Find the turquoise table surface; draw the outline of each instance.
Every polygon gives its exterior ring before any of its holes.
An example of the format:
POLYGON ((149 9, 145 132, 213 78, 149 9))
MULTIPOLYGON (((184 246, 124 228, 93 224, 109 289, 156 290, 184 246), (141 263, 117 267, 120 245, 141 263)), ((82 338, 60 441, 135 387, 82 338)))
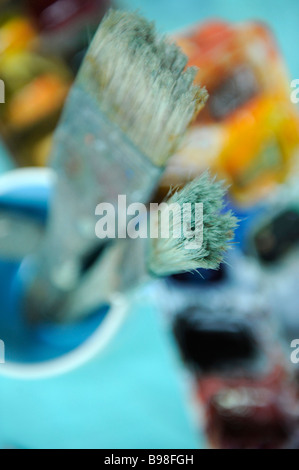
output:
POLYGON ((171 339, 164 330, 156 310, 149 304, 145 306, 143 302, 135 305, 123 326, 102 355, 75 370, 56 377, 33 380, 28 380, 0 377, 0 447, 35 448, 117 448, 190 448, 203 447, 204 443, 190 416, 187 404, 187 392, 179 378, 181 372, 171 339))

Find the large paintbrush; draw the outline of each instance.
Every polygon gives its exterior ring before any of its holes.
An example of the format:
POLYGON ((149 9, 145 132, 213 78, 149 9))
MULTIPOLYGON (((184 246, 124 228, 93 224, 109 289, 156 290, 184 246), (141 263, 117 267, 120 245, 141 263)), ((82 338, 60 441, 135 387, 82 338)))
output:
POLYGON ((92 252, 102 244, 95 236, 95 208, 101 201, 116 204, 119 193, 127 196, 129 202, 147 202, 169 157, 176 151, 189 124, 207 100, 206 90, 192 84, 197 70, 186 67, 187 59, 176 46, 157 34, 153 25, 136 14, 117 11, 110 11, 101 23, 84 61, 76 81, 70 93, 61 121, 57 130, 51 160, 57 176, 45 239, 41 249, 31 261, 31 275, 25 301, 26 314, 33 319, 59 311, 67 294, 79 285, 86 261, 92 252))

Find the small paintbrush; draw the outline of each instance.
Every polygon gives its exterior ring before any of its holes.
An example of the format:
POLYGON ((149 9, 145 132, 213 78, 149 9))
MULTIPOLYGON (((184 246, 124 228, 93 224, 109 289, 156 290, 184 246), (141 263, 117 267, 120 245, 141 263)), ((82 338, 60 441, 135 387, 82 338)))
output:
POLYGON ((226 190, 223 182, 216 181, 206 172, 200 177, 186 185, 183 189, 174 193, 163 207, 158 218, 152 218, 148 214, 147 221, 158 220, 158 237, 151 238, 147 223, 148 236, 144 238, 129 239, 120 241, 113 246, 94 266, 78 290, 71 295, 65 305, 64 310, 60 312, 60 317, 55 319, 61 321, 72 321, 86 316, 102 304, 108 302, 116 294, 129 292, 135 287, 153 278, 202 268, 211 269, 218 269, 224 254, 233 238, 237 220, 230 211, 225 211, 224 197, 226 190), (184 231, 184 204, 190 204, 192 216, 187 219, 187 230, 184 231), (162 223, 169 219, 169 237, 163 237, 162 223), (196 204, 202 204, 203 212, 200 218, 196 218, 196 204), (169 208, 173 206, 182 207, 182 211, 174 211, 173 216, 169 218, 169 208), (195 245, 197 237, 202 232, 201 244, 195 245), (178 226, 182 229, 175 235, 178 226))
POLYGON ((60 309, 66 294, 79 285, 86 258, 103 243, 95 237, 95 207, 102 202, 116 203, 119 194, 128 195, 128 202, 147 202, 160 177, 168 158, 176 151, 189 124, 204 105, 207 98, 206 90, 192 84, 196 74, 194 67, 186 69, 187 59, 177 46, 158 36, 153 25, 135 13, 129 13, 111 10, 100 25, 69 96, 55 137, 51 163, 57 175, 45 239, 41 249, 31 261, 31 275, 25 299, 25 308, 28 318, 37 319, 60 309))

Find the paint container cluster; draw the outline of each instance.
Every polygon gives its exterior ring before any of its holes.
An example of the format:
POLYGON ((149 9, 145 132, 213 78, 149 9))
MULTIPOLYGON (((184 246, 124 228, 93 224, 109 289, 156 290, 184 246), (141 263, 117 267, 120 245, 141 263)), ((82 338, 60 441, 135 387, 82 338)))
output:
POLYGON ((208 167, 230 185, 228 202, 240 220, 235 242, 220 271, 201 271, 174 276, 166 281, 170 297, 165 307, 171 319, 172 329, 184 362, 193 380, 198 422, 203 425, 211 447, 218 448, 299 448, 299 397, 297 355, 291 345, 299 336, 298 295, 299 283, 299 194, 297 163, 299 137, 298 112, 290 98, 291 91, 285 66, 272 37, 266 27, 255 23, 233 25, 218 22, 203 25, 177 36, 177 41, 189 56, 190 64, 199 66, 198 79, 208 89, 210 96, 206 107, 190 130, 186 145, 170 162, 161 185, 161 195, 170 185, 183 185, 185 181, 208 167))
MULTIPOLYGON (((298 389, 296 381, 295 367, 291 362, 291 352, 287 328, 291 320, 296 323, 297 331, 299 322, 293 317, 286 319, 282 293, 273 297, 274 285, 254 259, 247 259, 242 253, 234 253, 228 259, 229 266, 224 267, 214 276, 201 272, 202 278, 198 278, 199 274, 194 274, 191 282, 187 275, 173 278, 168 281, 171 296, 177 295, 176 307, 171 312, 172 329, 184 362, 193 378, 194 392, 200 411, 200 417, 211 446, 217 448, 287 448, 299 445, 297 438, 299 427, 298 389)), ((297 309, 296 293, 292 291, 293 299, 292 310, 297 309)), ((286 276, 293 276, 290 270, 286 276)))
POLYGON ((55 0, 31 1, 7 2, 1 7, 0 22, 0 77, 5 88, 5 103, 0 106, 0 137, 4 140, 17 164, 21 166, 44 165, 50 152, 53 132, 56 126, 69 89, 99 22, 105 12, 109 2, 93 0, 82 2, 75 0, 55 0))
POLYGON ((200 173, 202 169, 208 167, 216 174, 226 179, 231 186, 231 193, 238 202, 246 205, 257 202, 259 198, 270 192, 276 184, 283 182, 293 166, 293 156, 299 142, 299 122, 297 110, 292 103, 290 83, 286 68, 270 31, 264 25, 257 23, 231 24, 223 22, 208 22, 176 36, 175 39, 189 58, 189 65, 199 67, 197 78, 198 82, 206 87, 210 96, 205 109, 201 112, 191 128, 186 143, 180 152, 172 158, 161 185, 161 189, 166 188, 171 184, 183 184, 187 179, 200 173))

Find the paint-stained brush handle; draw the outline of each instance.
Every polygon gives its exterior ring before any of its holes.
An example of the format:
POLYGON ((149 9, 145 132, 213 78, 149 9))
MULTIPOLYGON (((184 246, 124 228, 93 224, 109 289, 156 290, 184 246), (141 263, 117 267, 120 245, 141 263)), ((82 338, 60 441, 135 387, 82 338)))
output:
POLYGON ((177 148, 190 122, 205 103, 207 96, 206 91, 192 84, 196 71, 192 69, 185 70, 187 59, 175 45, 170 44, 163 38, 159 38, 152 24, 135 14, 111 11, 102 22, 91 45, 68 99, 55 137, 51 162, 57 176, 46 235, 42 248, 32 261, 32 277, 25 300, 27 313, 31 317, 50 317, 57 314, 65 301, 65 296, 79 285, 85 260, 93 250, 104 243, 95 236, 95 211, 98 204, 105 201, 116 206, 118 195, 126 195, 128 204, 135 202, 147 202, 158 181, 166 161, 177 148))

